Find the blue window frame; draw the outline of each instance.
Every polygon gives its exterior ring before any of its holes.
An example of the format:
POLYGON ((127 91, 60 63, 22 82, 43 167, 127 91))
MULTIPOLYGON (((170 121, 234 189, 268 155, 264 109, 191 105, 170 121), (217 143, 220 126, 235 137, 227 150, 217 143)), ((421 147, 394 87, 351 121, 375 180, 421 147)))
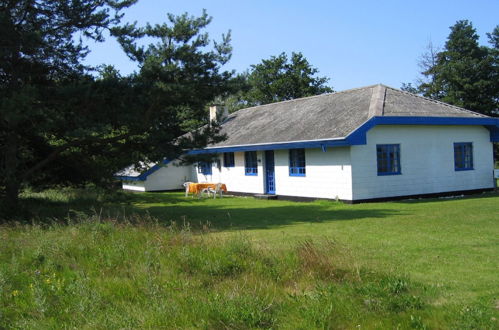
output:
POLYGON ((227 152, 223 154, 224 166, 225 167, 234 167, 235 165, 234 156, 234 152, 227 152))
POLYGON ((306 175, 306 171, 305 150, 303 149, 290 149, 289 152, 289 175, 292 176, 304 176, 306 175))
POLYGON ((462 142, 460 143, 454 143, 454 159, 455 171, 473 170, 473 148, 471 142, 462 142))
POLYGON ((212 173, 212 166, 211 162, 204 162, 204 161, 198 163, 198 173, 200 173, 206 175, 211 175, 212 173))
POLYGON ((257 156, 256 151, 246 151, 245 154, 245 175, 250 176, 254 176, 258 175, 258 171, 257 156))
POLYGON ((377 154, 377 174, 381 176, 382 175, 394 175, 401 174, 400 153, 400 144, 382 144, 376 146, 377 154))

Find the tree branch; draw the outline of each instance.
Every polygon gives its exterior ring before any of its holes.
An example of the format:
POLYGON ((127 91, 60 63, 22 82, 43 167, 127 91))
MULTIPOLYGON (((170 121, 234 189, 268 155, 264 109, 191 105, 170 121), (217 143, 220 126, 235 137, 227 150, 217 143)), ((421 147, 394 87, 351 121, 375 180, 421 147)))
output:
POLYGON ((85 145, 91 143, 96 143, 101 144, 113 142, 129 137, 131 133, 125 133, 125 134, 104 139, 97 139, 99 138, 80 140, 75 140, 57 148, 53 151, 44 159, 26 171, 21 177, 22 181, 26 179, 38 170, 49 164, 53 161, 63 152, 68 149, 72 147, 76 147, 85 145))

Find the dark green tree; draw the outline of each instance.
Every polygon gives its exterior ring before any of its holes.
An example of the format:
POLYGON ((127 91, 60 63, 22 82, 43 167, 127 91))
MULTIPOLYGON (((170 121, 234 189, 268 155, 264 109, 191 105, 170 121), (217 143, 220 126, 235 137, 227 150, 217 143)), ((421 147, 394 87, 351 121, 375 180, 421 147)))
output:
MULTIPOLYGON (((490 43, 492 47, 490 51, 493 59, 493 70, 491 73, 494 85, 494 90, 499 91, 499 24, 491 33, 487 33, 488 38, 490 43)), ((496 168, 499 168, 499 143, 494 143, 495 162, 496 168)), ((499 92, 495 96, 495 100, 496 106, 495 111, 492 112, 491 115, 499 117, 499 92)))
MULTIPOLYGON (((21 184, 64 151, 76 145, 76 133, 68 136, 60 136, 58 126, 64 126, 69 116, 61 112, 56 100, 51 98, 55 93, 56 86, 66 86, 83 76, 84 68, 80 60, 88 53, 78 36, 99 41, 103 40, 103 30, 120 22, 121 10, 133 4, 136 0, 109 1, 105 0, 56 1, 52 0, 13 0, 0 2, 0 149, 0 186, 6 193, 10 204, 15 206, 21 184), (35 157, 42 152, 33 149, 38 147, 45 150, 43 159, 35 157)), ((87 135, 86 139, 96 139, 87 135)))
POLYGON ((185 148, 203 145, 213 138, 215 129, 198 130, 188 138, 173 140, 203 122, 203 114, 206 104, 222 91, 231 73, 220 72, 220 68, 230 57, 229 37, 209 48, 208 36, 200 31, 211 21, 205 12, 200 18, 169 16, 171 23, 142 29, 132 26, 118 27, 122 10, 136 1, 86 0, 57 1, 13 0, 0 3, 0 193, 5 193, 7 207, 15 207, 21 186, 46 182, 57 183, 95 181, 102 181, 123 165, 142 160, 156 161, 179 153, 185 148), (106 28, 118 37, 128 55, 140 64, 140 73, 129 77, 122 77, 112 68, 104 67, 99 78, 88 75, 88 68, 82 65, 82 60, 88 52, 77 36, 102 41, 106 28), (137 47, 134 41, 144 36, 160 39, 158 43, 145 47, 137 47))
POLYGON ((293 53, 290 60, 284 52, 277 56, 273 56, 267 60, 263 60, 260 64, 252 65, 248 80, 249 90, 245 95, 246 101, 251 105, 256 105, 265 104, 321 94, 334 91, 326 85, 329 79, 325 77, 317 77, 318 69, 312 67, 304 56, 300 53, 293 53))
POLYGON ((211 42, 207 33, 202 31, 213 19, 204 11, 200 17, 192 17, 187 14, 176 16, 168 14, 168 23, 138 27, 134 23, 112 29, 112 34, 116 36, 123 49, 131 60, 136 62, 140 72, 134 76, 134 83, 139 90, 138 94, 142 108, 140 130, 146 133, 142 147, 133 149, 138 157, 134 161, 157 161, 163 158, 174 158, 187 149, 204 147, 208 143, 220 139, 217 124, 208 125, 207 105, 221 95, 226 95, 231 88, 232 72, 223 71, 222 66, 231 58, 230 32, 222 37, 220 42, 211 42), (154 42, 144 46, 143 39, 154 42))
POLYGON ((402 83, 402 86, 399 88, 403 91, 410 92, 408 93, 418 94, 419 92, 417 88, 418 87, 413 86, 412 83, 402 83))
POLYGON ((461 20, 451 27, 451 31, 443 50, 437 53, 435 63, 428 63, 426 70, 421 73, 430 78, 420 84, 419 89, 424 96, 440 100, 444 102, 489 115, 493 115, 497 111, 498 103, 497 74, 494 73, 494 59, 490 48, 479 45, 476 31, 468 20, 461 20))
POLYGON ((492 112, 492 115, 499 116, 499 25, 495 27, 492 33, 487 33, 488 38, 491 45, 490 53, 492 58, 492 65, 491 76, 493 87, 492 87, 496 92, 493 98, 496 105, 495 111, 492 112))
POLYGON ((248 82, 249 73, 245 72, 240 74, 235 75, 228 81, 229 87, 227 92, 223 94, 218 96, 215 103, 219 104, 223 104, 228 109, 229 113, 234 112, 243 108, 249 107, 255 105, 249 102, 247 98, 247 94, 251 87, 248 82))

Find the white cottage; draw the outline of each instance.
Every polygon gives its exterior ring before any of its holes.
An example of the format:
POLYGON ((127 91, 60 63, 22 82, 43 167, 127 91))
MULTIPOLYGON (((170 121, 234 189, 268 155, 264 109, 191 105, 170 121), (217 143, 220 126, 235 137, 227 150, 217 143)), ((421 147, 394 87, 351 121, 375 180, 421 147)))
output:
POLYGON ((151 191, 179 189, 184 181, 203 182, 224 182, 232 194, 266 194, 286 198, 337 199, 350 202, 486 190, 494 188, 493 173, 493 142, 499 142, 499 119, 487 116, 382 85, 375 85, 336 93, 298 99, 239 110, 224 119, 221 132, 227 135, 227 140, 188 153, 193 154, 217 154, 218 161, 208 164, 199 164, 191 166, 179 166, 174 161, 155 166, 145 173, 131 173, 121 176, 124 189, 151 191))

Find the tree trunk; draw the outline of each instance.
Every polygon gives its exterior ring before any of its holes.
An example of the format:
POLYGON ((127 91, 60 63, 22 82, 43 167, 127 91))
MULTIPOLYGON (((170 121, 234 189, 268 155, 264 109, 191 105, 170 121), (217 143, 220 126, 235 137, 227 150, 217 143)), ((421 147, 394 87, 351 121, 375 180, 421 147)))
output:
POLYGON ((7 135, 6 141, 5 152, 5 172, 6 195, 7 207, 12 210, 17 209, 19 199, 20 185, 18 173, 18 138, 17 134, 14 130, 10 130, 7 135))

